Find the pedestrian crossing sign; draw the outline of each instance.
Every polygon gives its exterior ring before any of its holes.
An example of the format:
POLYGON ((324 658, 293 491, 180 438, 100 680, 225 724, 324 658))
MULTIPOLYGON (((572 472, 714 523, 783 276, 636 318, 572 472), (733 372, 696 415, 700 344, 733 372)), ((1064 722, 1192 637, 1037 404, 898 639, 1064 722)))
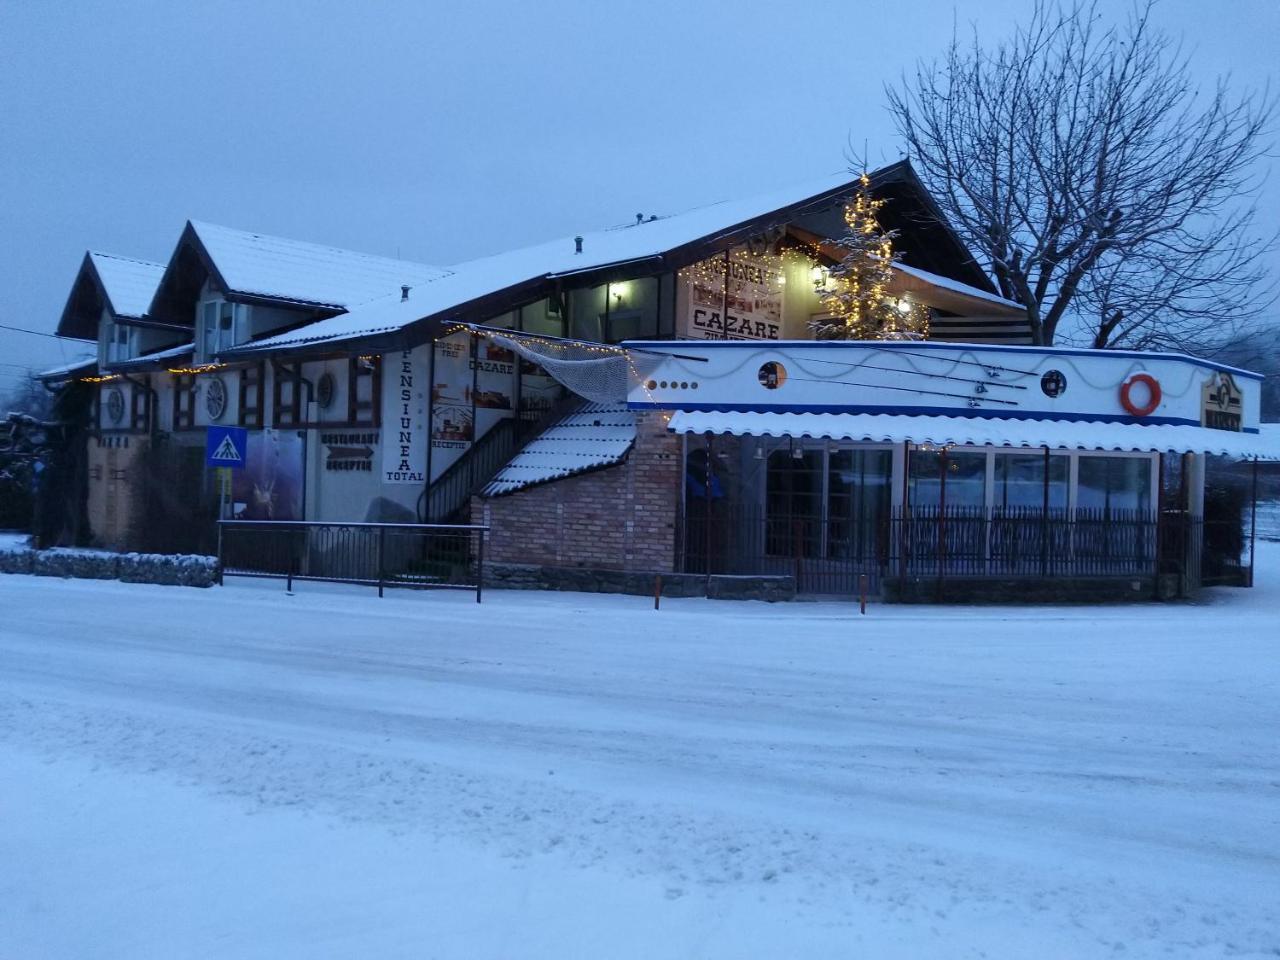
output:
POLYGON ((219 426, 210 426, 207 431, 206 444, 206 465, 214 467, 225 467, 233 469, 243 469, 245 465, 247 445, 247 429, 239 427, 219 426))

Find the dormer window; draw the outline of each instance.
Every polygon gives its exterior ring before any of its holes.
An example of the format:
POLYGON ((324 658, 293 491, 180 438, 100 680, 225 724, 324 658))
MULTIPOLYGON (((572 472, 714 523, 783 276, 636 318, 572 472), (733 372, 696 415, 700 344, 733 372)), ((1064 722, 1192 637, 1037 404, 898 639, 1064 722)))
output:
POLYGON ((134 355, 135 335, 134 328, 123 324, 113 323, 109 326, 106 356, 107 363, 115 363, 130 360, 134 355))
POLYGON ((207 361, 213 360, 218 353, 232 347, 239 341, 247 308, 243 305, 224 301, 207 301, 202 305, 201 324, 201 334, 202 360, 207 361))

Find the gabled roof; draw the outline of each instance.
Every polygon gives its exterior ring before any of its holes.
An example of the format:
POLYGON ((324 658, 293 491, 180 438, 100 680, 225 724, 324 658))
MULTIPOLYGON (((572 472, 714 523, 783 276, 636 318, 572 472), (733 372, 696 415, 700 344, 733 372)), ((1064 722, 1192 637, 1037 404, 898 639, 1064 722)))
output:
POLYGON ((99 322, 104 307, 116 318, 127 321, 143 319, 164 271, 164 265, 148 261, 91 251, 85 254, 57 329, 58 336, 89 340, 97 339, 99 322))
MULTIPOLYGON (((327 346, 359 340, 370 340, 369 347, 407 347, 424 326, 459 320, 478 321, 547 294, 558 280, 600 278, 596 281, 675 270, 796 218, 831 208, 855 192, 859 180, 846 171, 761 196, 713 204, 670 217, 657 218, 582 235, 582 252, 578 254, 573 236, 454 265, 447 275, 413 288, 406 300, 398 292, 337 316, 235 348, 228 356, 283 350, 323 351, 327 346)), ((908 163, 903 161, 871 174, 873 190, 893 183, 923 190, 908 163)))
POLYGON ((327 313, 347 310, 365 302, 400 290, 401 285, 415 285, 439 278, 446 272, 438 267, 196 221, 187 222, 152 303, 152 313, 169 322, 192 325, 196 300, 206 279, 212 279, 229 297, 246 301, 275 303, 327 313))

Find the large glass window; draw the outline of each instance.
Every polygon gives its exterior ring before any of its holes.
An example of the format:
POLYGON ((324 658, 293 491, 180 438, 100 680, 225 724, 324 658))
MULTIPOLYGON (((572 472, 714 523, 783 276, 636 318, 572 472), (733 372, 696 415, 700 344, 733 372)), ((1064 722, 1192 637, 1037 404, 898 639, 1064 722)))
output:
MULTIPOLYGON (((992 508, 996 510, 1014 508, 1043 508, 1046 494, 1046 459, 1044 454, 995 452, 992 508)), ((1069 471, 1069 458, 1061 454, 1048 457, 1048 506, 1052 509, 1065 509, 1068 505, 1069 471)))
POLYGON ((986 453, 978 452, 912 450, 910 456, 908 500, 910 507, 924 509, 946 507, 948 511, 960 508, 982 508, 985 503, 986 453))
POLYGON ((569 334, 572 338, 597 342, 601 342, 604 337, 604 328, 606 285, 601 285, 596 287, 575 289, 569 292, 569 334))
POLYGON ((866 558, 876 555, 876 546, 883 534, 890 504, 891 488, 892 454, 886 450, 832 450, 828 459, 828 487, 827 556, 835 558, 866 558))
POLYGON ((817 555, 822 511, 823 485, 823 451, 797 448, 772 451, 768 460, 766 490, 767 552, 774 555, 792 556, 800 548, 805 556, 817 555))
POLYGON ((519 311, 519 328, 526 332, 547 336, 562 337, 566 335, 564 320, 557 299, 548 298, 524 306, 519 311))
POLYGON ((1146 457, 1080 456, 1078 466, 1077 510, 1120 511, 1149 511, 1151 507, 1151 459, 1146 457))
POLYGON ((886 450, 821 450, 796 448, 774 450, 767 459, 766 514, 768 521, 768 554, 793 557, 799 548, 803 556, 845 559, 875 557, 891 501, 892 453, 886 450))
POLYGON ((608 284, 608 309, 605 326, 606 339, 611 343, 634 339, 649 339, 658 336, 659 301, 659 284, 657 278, 641 278, 608 284))

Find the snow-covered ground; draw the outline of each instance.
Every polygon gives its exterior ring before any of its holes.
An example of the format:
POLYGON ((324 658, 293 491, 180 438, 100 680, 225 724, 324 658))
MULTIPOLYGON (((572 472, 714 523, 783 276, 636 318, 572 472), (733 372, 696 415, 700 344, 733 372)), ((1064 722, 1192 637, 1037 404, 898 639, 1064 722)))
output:
POLYGON ((643 598, 490 592, 479 607, 468 594, 406 594, 304 584, 292 598, 276 583, 239 582, 208 590, 0 575, 0 958, 650 957, 1275 957, 1280 946, 1280 544, 1259 544, 1259 587, 1213 591, 1198 605, 1085 608, 874 608, 863 618, 849 605, 665 601, 659 613, 643 598))

